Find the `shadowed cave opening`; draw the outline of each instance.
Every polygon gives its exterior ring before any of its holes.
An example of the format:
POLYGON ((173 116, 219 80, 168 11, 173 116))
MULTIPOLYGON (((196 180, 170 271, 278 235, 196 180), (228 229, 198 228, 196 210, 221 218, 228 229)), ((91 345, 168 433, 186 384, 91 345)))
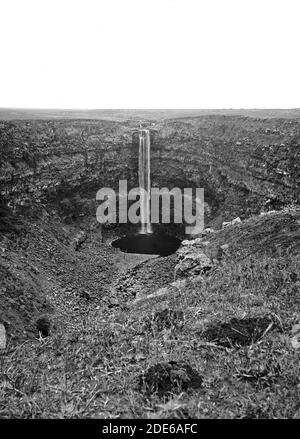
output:
POLYGON ((173 254, 179 247, 182 241, 178 238, 161 232, 159 233, 155 233, 143 234, 145 233, 128 234, 119 238, 112 242, 112 246, 115 248, 119 248, 122 252, 129 253, 145 254, 149 254, 163 256, 167 256, 173 254))

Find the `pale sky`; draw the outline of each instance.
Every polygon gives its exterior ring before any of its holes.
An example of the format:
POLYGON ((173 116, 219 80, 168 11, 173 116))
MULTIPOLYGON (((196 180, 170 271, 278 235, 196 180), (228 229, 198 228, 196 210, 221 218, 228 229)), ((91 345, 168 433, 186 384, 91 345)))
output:
POLYGON ((273 108, 291 108, 300 107, 300 24, 300 0, 0 0, 0 107, 47 108, 273 108))

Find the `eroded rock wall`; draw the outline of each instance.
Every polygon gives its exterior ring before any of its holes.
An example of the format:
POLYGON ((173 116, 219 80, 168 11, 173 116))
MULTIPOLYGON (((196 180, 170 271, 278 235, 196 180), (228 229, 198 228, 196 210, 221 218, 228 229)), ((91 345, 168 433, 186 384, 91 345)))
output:
MULTIPOLYGON (((262 119, 228 116, 206 116, 197 118, 186 118, 151 122, 151 177, 153 186, 182 187, 204 187, 206 200, 215 214, 222 211, 222 220, 236 216, 245 217, 263 210, 299 201, 300 149, 300 122, 294 120, 262 119)), ((84 207, 90 202, 90 209, 94 209, 96 191, 104 186, 117 189, 119 179, 127 179, 129 188, 137 185, 138 151, 134 133, 137 129, 135 121, 120 122, 87 120, 63 120, 37 121, 0 121, 0 153, 1 163, 0 172, 1 194, 15 209, 55 203, 67 211, 76 206, 77 212, 81 211, 81 200, 85 200, 84 207)))

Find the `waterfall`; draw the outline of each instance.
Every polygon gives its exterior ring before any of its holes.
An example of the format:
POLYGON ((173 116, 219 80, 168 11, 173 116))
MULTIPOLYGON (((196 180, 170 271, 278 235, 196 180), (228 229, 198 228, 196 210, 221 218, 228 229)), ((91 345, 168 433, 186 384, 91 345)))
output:
POLYGON ((145 129, 141 129, 139 132, 139 187, 145 190, 141 192, 140 206, 141 228, 140 233, 152 233, 152 229, 150 219, 150 192, 151 188, 150 183, 150 135, 149 130, 145 129))

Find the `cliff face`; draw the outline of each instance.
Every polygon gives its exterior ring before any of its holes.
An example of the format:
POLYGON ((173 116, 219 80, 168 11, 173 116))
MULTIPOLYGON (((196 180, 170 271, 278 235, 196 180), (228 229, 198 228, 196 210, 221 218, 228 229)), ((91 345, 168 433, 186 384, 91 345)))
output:
POLYGON ((116 182, 121 178, 132 180, 135 169, 134 157, 131 145, 131 128, 112 122, 74 121, 26 121, 24 122, 2 122, 0 134, 1 162, 1 194, 7 199, 14 208, 24 208, 47 203, 85 198, 95 200, 96 191, 103 186, 114 187, 116 182))
MULTIPOLYGON (((245 217, 263 210, 299 201, 300 151, 300 122, 295 120, 262 119, 228 116, 205 116, 201 117, 158 121, 151 124, 151 177, 153 186, 182 187, 204 187, 206 200, 215 216, 220 210, 223 219, 238 215, 245 217)), ((119 179, 127 179, 129 188, 137 185, 138 151, 134 133, 138 125, 133 121, 120 122, 87 120, 46 121, 0 121, 0 151, 1 163, 0 172, 1 194, 15 210, 53 203, 60 206, 62 210, 69 211, 76 206, 77 213, 94 209, 96 191, 104 186, 117 189, 119 179)))

